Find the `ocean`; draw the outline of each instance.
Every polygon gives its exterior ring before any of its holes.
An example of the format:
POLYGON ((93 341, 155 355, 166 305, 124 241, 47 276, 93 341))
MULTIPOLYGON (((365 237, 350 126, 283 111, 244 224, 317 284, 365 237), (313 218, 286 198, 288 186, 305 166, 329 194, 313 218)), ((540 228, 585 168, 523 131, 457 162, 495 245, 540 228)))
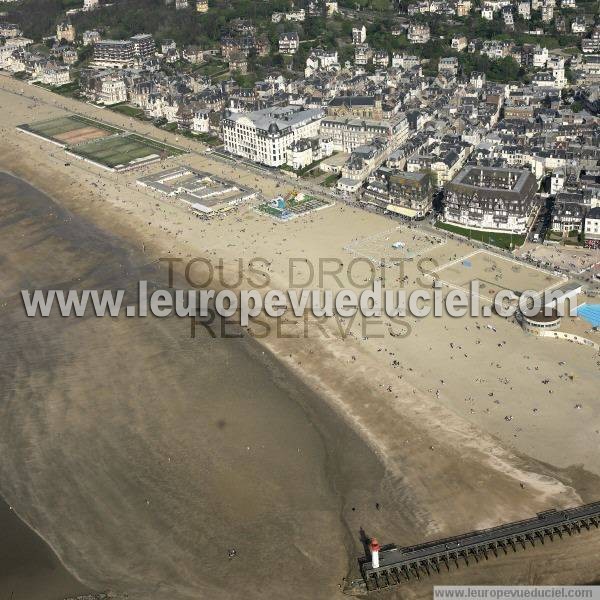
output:
POLYGON ((358 531, 349 530, 344 516, 357 507, 374 511, 384 473, 376 456, 326 403, 250 337, 235 339, 190 338, 188 321, 175 318, 26 318, 21 300, 20 289, 125 289, 133 295, 139 278, 166 286, 166 273, 135 245, 60 207, 56 202, 20 179, 0 172, 0 328, 0 494, 48 544, 34 538, 30 529, 17 526, 15 512, 0 511, 12 524, 8 548, 41 542, 40 559, 18 553, 0 573, 0 598, 9 597, 19 573, 39 571, 50 562, 66 584, 49 594, 45 582, 28 592, 27 600, 56 600, 88 590, 126 592, 131 599, 240 598, 289 597, 313 599, 334 597, 362 549, 358 531))

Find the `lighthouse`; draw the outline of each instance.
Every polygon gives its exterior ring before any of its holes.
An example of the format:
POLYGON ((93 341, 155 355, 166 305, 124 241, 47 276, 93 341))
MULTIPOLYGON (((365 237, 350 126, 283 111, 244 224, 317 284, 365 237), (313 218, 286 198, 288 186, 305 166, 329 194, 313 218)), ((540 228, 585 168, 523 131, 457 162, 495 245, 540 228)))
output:
POLYGON ((374 537, 369 544, 369 548, 371 552, 372 562, 372 568, 376 569, 379 568, 379 558, 380 544, 374 537))

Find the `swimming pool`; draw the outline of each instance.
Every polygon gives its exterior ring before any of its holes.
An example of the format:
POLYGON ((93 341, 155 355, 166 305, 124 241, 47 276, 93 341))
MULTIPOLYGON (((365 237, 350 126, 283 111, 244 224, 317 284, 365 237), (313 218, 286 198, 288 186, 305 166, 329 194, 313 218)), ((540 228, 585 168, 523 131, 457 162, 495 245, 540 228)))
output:
POLYGON ((594 327, 600 327, 600 304, 584 304, 579 306, 577 310, 577 315, 582 318, 594 327))

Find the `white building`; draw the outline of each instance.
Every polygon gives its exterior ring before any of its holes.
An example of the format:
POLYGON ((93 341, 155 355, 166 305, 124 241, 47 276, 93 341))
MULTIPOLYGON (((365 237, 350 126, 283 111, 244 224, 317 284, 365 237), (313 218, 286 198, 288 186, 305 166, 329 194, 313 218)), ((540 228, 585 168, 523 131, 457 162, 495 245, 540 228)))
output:
POLYGON ((325 0, 325 8, 326 16, 332 16, 340 11, 339 10, 339 9, 337 0, 325 0))
POLYGON ((296 53, 299 47, 299 35, 295 32, 289 32, 283 33, 279 36, 279 52, 282 54, 292 55, 296 53))
POLYGON ((65 49, 62 54, 62 58, 65 65, 71 65, 78 61, 78 55, 76 50, 72 49, 65 49))
POLYGON ((12 38, 20 36, 22 32, 19 26, 13 23, 0 23, 0 37, 7 38, 12 38))
POLYGON ((549 51, 546 47, 542 47, 538 45, 534 50, 532 60, 533 67, 538 69, 545 68, 548 60, 549 55, 549 51))
POLYGON ((305 138, 294 142, 287 148, 287 163, 293 170, 298 171, 309 166, 314 162, 322 159, 331 156, 333 152, 333 145, 331 140, 314 138, 308 139, 305 138))
POLYGON ((487 5, 482 7, 481 11, 481 15, 483 19, 491 21, 494 19, 494 11, 492 7, 487 5))
POLYGON ((385 51, 375 51, 373 58, 373 63, 377 66, 383 68, 387 68, 389 61, 389 54, 385 51))
POLYGON ((564 58, 557 56, 553 56, 547 61, 547 66, 551 71, 554 78, 556 82, 556 86, 561 89, 567 85, 567 81, 565 71, 565 65, 564 58))
POLYGON ((563 189, 565 181, 565 173, 563 169, 557 169, 552 172, 550 183, 550 194, 555 195, 563 189))
POLYGON ((305 77, 309 77, 318 70, 327 70, 339 68, 338 55, 337 50, 332 50, 332 51, 320 49, 316 49, 311 51, 310 55, 307 57, 305 69, 305 77))
POLYGON ((101 41, 101 37, 100 33, 96 30, 88 30, 84 31, 82 35, 83 45, 92 45, 100 41, 101 41))
POLYGON ((37 72, 37 78, 41 83, 52 86, 60 86, 68 84, 70 81, 70 70, 68 66, 48 62, 37 72))
POLYGON ((462 51, 466 49, 468 44, 467 39, 465 36, 456 36, 452 38, 451 45, 452 49, 459 52, 462 51))
POLYGON ((352 30, 352 44, 357 45, 365 43, 367 35, 366 28, 364 25, 361 27, 354 27, 352 30))
POLYGON ((531 20, 531 5, 528 0, 519 2, 517 8, 519 16, 525 20, 531 20))
POLYGON ((233 113, 225 117, 222 122, 225 150, 234 154, 268 166, 278 167, 287 161, 287 148, 295 141, 305 138, 312 138, 318 135, 320 123, 325 115, 324 111, 320 109, 303 110, 301 107, 288 105, 284 107, 273 107, 247 113, 233 113))
POLYGON ((423 44, 427 43, 430 39, 430 27, 426 24, 411 24, 409 27, 407 36, 409 41, 416 44, 423 44))
POLYGON ((368 44, 364 43, 365 44, 360 44, 355 47, 355 65, 360 66, 366 66, 371 58, 372 56, 372 52, 368 44))
POLYGON ((291 11, 285 14, 285 17, 286 21, 290 21, 303 22, 305 19, 305 11, 304 9, 300 9, 295 11, 291 11))
POLYGON ((8 69, 12 61, 12 56, 14 52, 16 52, 17 48, 13 46, 9 45, 0 46, 0 69, 8 69))
POLYGON ((414 55, 398 54, 394 53, 392 59, 392 68, 401 68, 405 70, 408 70, 420 65, 420 59, 414 55))
POLYGON ((548 23, 552 21, 554 17, 554 6, 550 3, 546 1, 542 6, 541 17, 542 22, 548 23))
POLYGON ((194 112, 191 125, 191 131, 195 133, 208 133, 210 129, 209 124, 209 111, 205 110, 198 110, 194 112))
POLYGON ((594 249, 600 249, 600 207, 593 207, 587 214, 585 218, 584 233, 585 231, 585 243, 586 247, 594 249))
POLYGON ((405 115, 399 115, 391 119, 386 119, 381 121, 361 118, 333 117, 327 117, 322 120, 320 128, 320 137, 332 140, 334 150, 350 153, 360 146, 370 144, 374 138, 384 139, 390 148, 394 148, 406 141, 409 133, 409 125, 405 115))
POLYGON ((578 17, 573 20, 571 27, 571 29, 574 34, 583 34, 585 33, 587 28, 586 25, 585 19, 580 17, 578 17))
POLYGON ((446 192, 444 208, 444 217, 446 221, 460 226, 491 231, 497 230, 521 234, 526 231, 535 205, 535 196, 537 189, 536 177, 529 170, 471 166, 467 166, 450 182, 446 186, 446 192))
POLYGON ((484 72, 472 71, 470 77, 469 81, 471 85, 478 89, 482 89, 486 82, 486 76, 484 72))
POLYGON ((121 77, 115 76, 108 76, 102 80, 101 87, 97 94, 97 102, 107 105, 115 104, 127 101, 127 90, 125 82, 121 77))

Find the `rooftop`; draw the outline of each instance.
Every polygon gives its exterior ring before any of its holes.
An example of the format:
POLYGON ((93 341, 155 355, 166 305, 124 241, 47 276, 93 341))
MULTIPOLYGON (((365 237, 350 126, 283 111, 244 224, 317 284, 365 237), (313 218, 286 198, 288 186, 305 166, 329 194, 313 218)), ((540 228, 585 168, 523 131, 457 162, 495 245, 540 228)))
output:
POLYGON ((301 107, 288 105, 283 107, 272 107, 246 113, 232 113, 228 118, 232 121, 237 122, 245 120, 250 121, 257 128, 265 131, 284 130, 307 121, 315 120, 323 116, 324 112, 320 109, 311 109, 303 110, 301 107))

